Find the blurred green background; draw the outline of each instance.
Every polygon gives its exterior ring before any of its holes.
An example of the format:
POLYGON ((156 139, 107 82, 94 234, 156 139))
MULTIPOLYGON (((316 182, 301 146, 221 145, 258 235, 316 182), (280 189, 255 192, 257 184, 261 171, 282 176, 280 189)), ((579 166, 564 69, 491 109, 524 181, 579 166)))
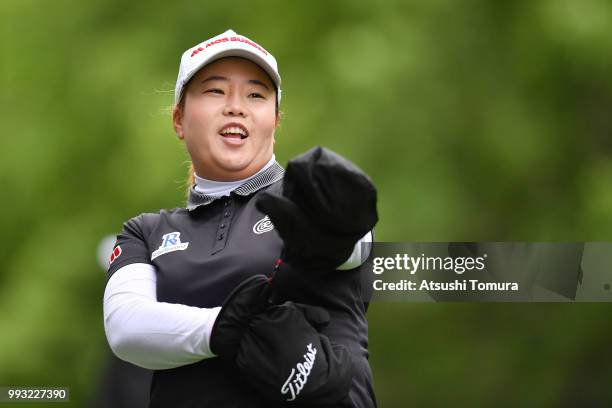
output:
MULTIPOLYGON (((188 156, 172 131, 170 111, 180 55, 185 49, 230 27, 262 44, 277 57, 283 79, 283 121, 277 134, 276 153, 280 164, 318 143, 349 157, 371 175, 379 190, 378 241, 438 241, 523 240, 555 241, 612 240, 612 2, 601 0, 486 1, 398 0, 375 1, 153 2, 140 1, 4 0, 0 3, 1 192, 0 285, 0 385, 70 385, 74 406, 83 406, 95 389, 108 352, 103 330, 101 309, 105 275, 96 262, 96 247, 103 236, 118 232, 123 221, 142 212, 183 205, 188 156)), ((542 407, 611 406, 612 402, 612 304, 424 304, 374 303, 370 310, 371 363, 380 407, 509 406, 542 407)))

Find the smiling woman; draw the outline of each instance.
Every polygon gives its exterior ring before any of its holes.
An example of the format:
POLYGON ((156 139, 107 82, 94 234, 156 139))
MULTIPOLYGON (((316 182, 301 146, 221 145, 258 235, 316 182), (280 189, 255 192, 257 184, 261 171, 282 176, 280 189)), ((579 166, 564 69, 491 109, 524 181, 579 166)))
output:
POLYGON ((362 286, 366 253, 361 243, 371 241, 371 230, 376 222, 375 190, 367 177, 350 162, 320 147, 290 162, 286 173, 274 157, 275 131, 279 123, 280 79, 275 58, 261 46, 230 30, 183 52, 175 93, 173 125, 178 138, 183 140, 192 161, 191 180, 187 206, 138 216, 126 222, 113 250, 104 297, 104 323, 109 346, 119 358, 153 371, 150 407, 276 407, 292 401, 292 406, 375 407, 375 401, 369 364, 367 323, 365 315, 371 292, 362 286))
POLYGON ((178 137, 184 140, 196 174, 209 180, 230 181, 243 179, 252 175, 264 166, 272 158, 274 141, 274 132, 279 122, 279 118, 276 107, 276 87, 263 69, 248 59, 237 57, 226 57, 211 63, 200 70, 189 82, 178 104, 173 111, 173 124, 178 137))

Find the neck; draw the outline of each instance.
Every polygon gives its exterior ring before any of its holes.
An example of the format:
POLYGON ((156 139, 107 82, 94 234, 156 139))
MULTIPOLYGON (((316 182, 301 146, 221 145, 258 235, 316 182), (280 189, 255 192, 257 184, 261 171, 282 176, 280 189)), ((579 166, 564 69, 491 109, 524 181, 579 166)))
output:
POLYGON ((207 179, 200 177, 194 172, 195 180, 195 184, 194 188, 196 192, 207 195, 216 196, 221 196, 228 195, 236 188, 263 172, 275 162, 275 155, 273 154, 270 160, 257 172, 251 176, 243 179, 231 181, 220 181, 207 179))

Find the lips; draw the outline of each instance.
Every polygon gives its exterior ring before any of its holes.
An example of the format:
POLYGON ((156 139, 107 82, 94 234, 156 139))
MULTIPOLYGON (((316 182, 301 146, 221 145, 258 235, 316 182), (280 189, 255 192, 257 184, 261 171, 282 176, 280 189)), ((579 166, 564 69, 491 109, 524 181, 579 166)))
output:
POLYGON ((220 135, 226 138, 241 139, 245 139, 249 136, 249 132, 245 126, 239 123, 228 123, 223 126, 219 131, 220 135))

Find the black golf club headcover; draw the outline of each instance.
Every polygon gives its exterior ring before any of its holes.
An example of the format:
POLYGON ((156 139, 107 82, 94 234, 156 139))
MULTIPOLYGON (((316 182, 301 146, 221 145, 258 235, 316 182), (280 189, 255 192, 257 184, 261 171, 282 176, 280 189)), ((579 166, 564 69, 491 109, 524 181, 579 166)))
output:
POLYGON ((283 194, 279 195, 263 192, 257 199, 257 208, 269 216, 284 242, 283 255, 284 261, 303 268, 320 269, 328 269, 337 267, 350 256, 356 242, 375 226, 378 219, 376 207, 377 196, 375 187, 369 177, 355 165, 341 156, 325 148, 316 147, 293 159, 288 163, 283 182, 283 194))

